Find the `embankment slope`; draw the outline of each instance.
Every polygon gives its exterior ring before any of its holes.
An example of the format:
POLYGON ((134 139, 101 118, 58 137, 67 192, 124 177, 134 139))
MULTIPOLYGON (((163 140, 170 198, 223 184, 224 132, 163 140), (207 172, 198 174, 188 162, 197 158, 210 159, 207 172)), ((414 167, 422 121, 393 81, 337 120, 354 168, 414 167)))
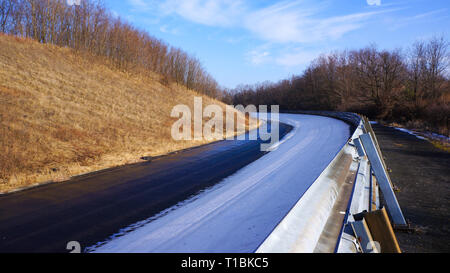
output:
MULTIPOLYGON (((77 53, 70 49, 39 43, 31 40, 0 34, 0 192, 48 181, 62 181, 79 174, 139 161, 142 156, 154 156, 185 148, 202 144, 207 141, 175 141, 171 138, 170 129, 176 119, 169 117, 173 106, 180 104, 188 105, 192 109, 194 96, 203 96, 203 105, 214 104, 226 106, 222 103, 175 84, 161 84, 160 76, 149 72, 145 74, 129 73, 115 69, 105 61, 96 57, 77 53)), ((244 122, 241 114, 237 122, 244 122)))

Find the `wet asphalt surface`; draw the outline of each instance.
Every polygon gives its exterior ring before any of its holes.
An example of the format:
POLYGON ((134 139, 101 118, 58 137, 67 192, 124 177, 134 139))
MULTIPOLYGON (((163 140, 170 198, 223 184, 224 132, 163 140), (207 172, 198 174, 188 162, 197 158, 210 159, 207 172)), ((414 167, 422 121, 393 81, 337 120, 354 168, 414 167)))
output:
MULTIPOLYGON (((82 249, 107 239, 121 229, 140 221, 147 219, 217 183, 265 154, 260 149, 261 140, 253 141, 243 141, 233 140, 213 143, 157 158, 142 163, 124 166, 74 178, 67 182, 50 184, 11 194, 0 196, 0 252, 6 253, 17 252, 70 252, 66 248, 68 241, 78 241, 82 249)), ((280 123, 280 139, 293 128, 280 123)))
POLYGON ((377 124, 373 126, 388 168, 392 169, 390 176, 395 186, 401 190, 396 195, 405 217, 416 231, 411 233, 401 232, 396 232, 397 238, 403 252, 412 253, 430 253, 450 252, 450 153, 437 149, 427 141, 419 139, 412 135, 387 127, 382 126, 377 124))

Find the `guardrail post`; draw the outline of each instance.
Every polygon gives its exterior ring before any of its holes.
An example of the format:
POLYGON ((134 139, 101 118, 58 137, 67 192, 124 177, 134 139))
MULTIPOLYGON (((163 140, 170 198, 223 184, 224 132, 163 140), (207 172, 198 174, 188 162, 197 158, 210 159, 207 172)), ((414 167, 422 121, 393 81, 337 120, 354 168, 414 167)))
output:
POLYGON ((400 207, 392 187, 391 186, 390 180, 379 153, 372 138, 370 134, 364 134, 360 136, 360 137, 366 153, 372 166, 373 170, 378 182, 380 188, 383 194, 387 207, 389 214, 394 224, 398 226, 406 226, 407 224, 400 207))

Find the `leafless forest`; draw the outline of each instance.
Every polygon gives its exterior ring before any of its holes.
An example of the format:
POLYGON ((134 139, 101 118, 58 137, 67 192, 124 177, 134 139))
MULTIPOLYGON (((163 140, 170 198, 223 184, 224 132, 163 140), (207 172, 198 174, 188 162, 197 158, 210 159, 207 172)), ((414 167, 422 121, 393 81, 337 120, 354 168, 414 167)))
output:
POLYGON ((408 48, 389 51, 385 50, 380 50, 373 46, 358 50, 338 52, 321 56, 314 60, 302 74, 274 83, 267 82, 251 86, 240 86, 230 92, 228 99, 235 104, 279 104, 281 109, 288 110, 333 110, 358 112, 384 121, 401 123, 412 128, 435 131, 448 136, 449 132, 450 101, 449 66, 449 43, 444 37, 435 37, 427 41, 418 41, 408 48))

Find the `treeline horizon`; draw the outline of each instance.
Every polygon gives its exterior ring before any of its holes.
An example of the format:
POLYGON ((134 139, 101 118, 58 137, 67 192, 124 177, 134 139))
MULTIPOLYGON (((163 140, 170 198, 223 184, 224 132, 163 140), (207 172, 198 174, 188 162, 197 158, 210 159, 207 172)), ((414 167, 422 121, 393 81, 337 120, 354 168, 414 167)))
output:
POLYGON ((310 110, 321 110, 354 112, 366 115, 373 119, 399 123, 412 128, 434 131, 449 136, 450 96, 449 66, 450 62, 449 43, 444 37, 435 36, 427 41, 417 41, 405 50, 398 49, 392 50, 380 50, 373 45, 360 49, 339 51, 328 54, 323 54, 311 62, 303 73, 277 82, 265 82, 253 85, 242 85, 228 91, 227 102, 236 105, 280 105, 281 111, 310 110))
POLYGON ((97 56, 104 57, 116 68, 129 71, 152 71, 162 76, 162 83, 167 84, 173 82, 214 98, 221 98, 221 90, 217 82, 203 67, 199 60, 179 48, 173 47, 143 31, 138 29, 120 18, 114 16, 105 7, 102 0, 81 0, 79 5, 69 5, 66 0, 0 0, 0 32, 21 37, 33 39, 41 43, 53 44, 58 46, 71 48, 81 52, 87 52, 97 56))

